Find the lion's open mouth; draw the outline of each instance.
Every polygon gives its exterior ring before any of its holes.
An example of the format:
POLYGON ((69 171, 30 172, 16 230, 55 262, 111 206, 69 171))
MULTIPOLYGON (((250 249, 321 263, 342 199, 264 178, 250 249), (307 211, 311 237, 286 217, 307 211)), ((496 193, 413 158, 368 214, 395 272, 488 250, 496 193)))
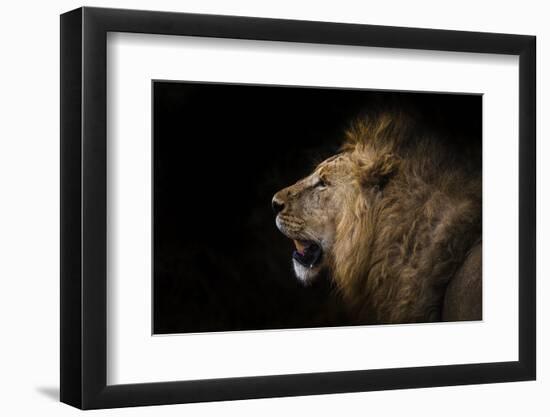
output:
POLYGON ((321 247, 312 241, 302 240, 293 240, 296 248, 293 253, 293 257, 297 262, 306 267, 312 268, 318 264, 320 260, 322 255, 322 251, 321 247))

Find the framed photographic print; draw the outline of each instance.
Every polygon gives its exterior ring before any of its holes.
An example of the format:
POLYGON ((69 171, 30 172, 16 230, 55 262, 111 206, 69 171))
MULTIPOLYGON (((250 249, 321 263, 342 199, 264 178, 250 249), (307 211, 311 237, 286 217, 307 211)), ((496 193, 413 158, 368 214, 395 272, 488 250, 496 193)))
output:
POLYGON ((81 8, 61 15, 61 401, 85 409, 531 380, 536 376, 535 257, 535 37, 529 36, 128 10, 81 8))

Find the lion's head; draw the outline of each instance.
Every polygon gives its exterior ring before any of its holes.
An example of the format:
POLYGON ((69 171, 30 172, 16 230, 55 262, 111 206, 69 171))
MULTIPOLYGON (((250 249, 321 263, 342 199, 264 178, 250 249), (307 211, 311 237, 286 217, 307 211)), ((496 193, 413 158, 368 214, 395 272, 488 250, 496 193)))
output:
MULTIPOLYGON (((398 167, 398 159, 386 148, 377 149, 369 146, 367 142, 353 140, 357 133, 353 130, 348 133, 348 139, 341 152, 321 162, 310 175, 292 185, 277 192, 272 199, 273 208, 276 214, 276 225, 285 236, 294 241, 295 249, 292 255, 292 260, 295 273, 299 280, 306 284, 311 282, 325 268, 336 269, 342 259, 361 249, 357 246, 358 234, 364 230, 353 230, 352 226, 367 219, 369 207, 398 167)), ((365 126, 355 126, 361 130, 365 126)), ((348 258, 346 265, 352 264, 348 258)))
POLYGON ((443 288, 475 242, 479 242, 481 235, 481 170, 468 168, 443 141, 417 127, 414 120, 400 114, 384 114, 368 119, 358 119, 347 133, 341 152, 320 163, 309 176, 276 193, 272 201, 278 229, 295 243, 292 259, 295 272, 301 282, 310 283, 325 268, 350 306, 360 309, 360 315, 376 322, 395 323, 418 321, 432 321, 439 317, 443 288))

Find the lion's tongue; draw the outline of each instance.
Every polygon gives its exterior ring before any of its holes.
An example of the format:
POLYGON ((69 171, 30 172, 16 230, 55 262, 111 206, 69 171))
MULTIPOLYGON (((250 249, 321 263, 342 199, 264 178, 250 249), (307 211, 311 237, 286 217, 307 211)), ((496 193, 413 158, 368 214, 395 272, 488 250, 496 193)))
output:
POLYGON ((304 255, 305 250, 307 249, 308 245, 303 242, 296 240, 294 240, 294 243, 297 251, 300 255, 304 255))

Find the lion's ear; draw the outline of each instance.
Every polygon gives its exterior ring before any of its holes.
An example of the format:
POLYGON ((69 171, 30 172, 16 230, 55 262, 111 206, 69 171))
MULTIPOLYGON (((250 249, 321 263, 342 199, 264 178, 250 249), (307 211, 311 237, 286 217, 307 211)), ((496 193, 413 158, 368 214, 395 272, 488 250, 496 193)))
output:
POLYGON ((363 172, 362 179, 363 185, 367 187, 376 187, 382 190, 388 182, 396 173, 400 165, 400 161, 398 157, 391 153, 386 153, 375 159, 367 166, 365 168, 363 172))

